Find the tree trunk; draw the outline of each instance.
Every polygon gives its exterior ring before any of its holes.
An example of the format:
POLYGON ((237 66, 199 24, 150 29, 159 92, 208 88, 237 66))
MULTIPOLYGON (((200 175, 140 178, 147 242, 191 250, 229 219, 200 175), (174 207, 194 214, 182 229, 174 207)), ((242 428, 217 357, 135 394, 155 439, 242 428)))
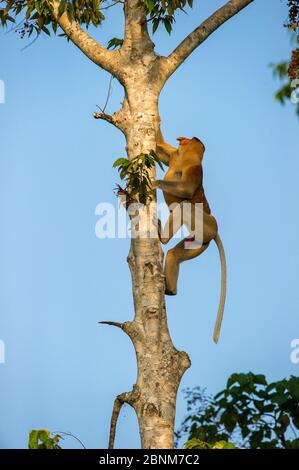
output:
MULTIPOLYGON (((140 238, 132 238, 128 261, 132 277, 135 316, 133 321, 118 325, 130 336, 136 352, 138 371, 137 381, 131 392, 124 393, 118 396, 115 402, 111 424, 110 447, 113 447, 117 417, 122 403, 128 403, 133 407, 137 415, 139 424, 142 448, 146 449, 169 448, 174 448, 174 425, 177 393, 181 379, 185 371, 190 365, 189 356, 184 352, 178 351, 172 343, 167 324, 164 294, 163 254, 158 237, 145 236, 140 238)), ((124 132, 126 136, 128 157, 132 158, 141 153, 147 153, 156 147, 156 137, 160 124, 158 109, 158 95, 149 90, 150 84, 146 81, 142 87, 139 78, 138 83, 127 88, 127 99, 130 104, 130 112, 125 113, 127 117, 124 132)), ((140 231, 148 234, 148 228, 152 223, 150 211, 153 207, 145 207, 146 216, 143 228, 139 226, 140 231)), ((155 202, 150 205, 155 207, 155 202)))

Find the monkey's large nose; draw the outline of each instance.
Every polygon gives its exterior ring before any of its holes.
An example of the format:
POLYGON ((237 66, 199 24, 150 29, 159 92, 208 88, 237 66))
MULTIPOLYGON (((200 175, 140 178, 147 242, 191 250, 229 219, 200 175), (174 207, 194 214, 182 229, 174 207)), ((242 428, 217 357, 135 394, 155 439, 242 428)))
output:
POLYGON ((177 139, 180 143, 180 144, 184 145, 191 141, 191 139, 184 137, 178 137, 177 139))

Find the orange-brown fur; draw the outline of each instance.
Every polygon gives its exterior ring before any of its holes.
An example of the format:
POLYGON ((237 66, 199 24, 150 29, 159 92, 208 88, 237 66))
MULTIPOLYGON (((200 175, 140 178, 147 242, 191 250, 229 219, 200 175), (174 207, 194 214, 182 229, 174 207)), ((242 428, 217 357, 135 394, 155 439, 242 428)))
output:
MULTIPOLYGON (((153 189, 157 188, 162 189, 165 201, 170 208, 170 216, 165 226, 167 234, 165 235, 160 221, 158 221, 158 229, 159 237, 162 243, 167 243, 172 237, 177 230, 174 220, 172 208, 173 204, 178 204, 182 207, 183 201, 191 203, 191 226, 195 228, 196 218, 195 203, 203 203, 203 211, 201 212, 203 232, 202 246, 186 250, 186 239, 179 242, 175 247, 168 251, 165 266, 165 280, 166 286, 165 293, 169 295, 175 295, 177 291, 177 284, 179 272, 179 266, 181 262, 195 258, 205 251, 212 239, 214 239, 219 250, 221 261, 222 272, 221 295, 214 335, 215 342, 219 341, 218 340, 224 308, 226 287, 226 266, 224 250, 218 232, 217 222, 211 213, 209 205, 204 192, 203 183, 203 176, 202 161, 205 149, 204 145, 199 139, 195 138, 189 139, 185 137, 178 137, 180 143, 178 148, 173 147, 165 142, 161 133, 159 133, 156 152, 164 164, 168 165, 168 169, 164 176, 164 180, 157 180, 153 182, 153 189)), ((185 223, 182 216, 179 221, 179 225, 185 223)))

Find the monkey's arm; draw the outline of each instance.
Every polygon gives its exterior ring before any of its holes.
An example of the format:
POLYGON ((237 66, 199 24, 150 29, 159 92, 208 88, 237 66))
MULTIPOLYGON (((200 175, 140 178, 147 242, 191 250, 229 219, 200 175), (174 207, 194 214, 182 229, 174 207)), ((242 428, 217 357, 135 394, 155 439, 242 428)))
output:
POLYGON ((153 189, 158 188, 162 190, 164 192, 172 195, 181 198, 191 199, 194 194, 196 189, 197 189, 197 185, 195 185, 191 183, 186 183, 174 181, 170 181, 156 180, 153 184, 153 189))
POLYGON ((156 153, 161 161, 166 165, 169 166, 169 161, 170 157, 168 152, 166 148, 167 145, 168 147, 168 144, 157 144, 156 149, 156 153))
POLYGON ((157 180, 152 183, 153 189, 159 188, 164 192, 172 195, 181 198, 191 199, 200 185, 202 185, 202 165, 198 166, 193 166, 183 173, 181 181, 171 181, 157 180))
POLYGON ((156 152, 158 156, 163 163, 168 166, 169 164, 169 160, 172 154, 174 154, 177 150, 176 148, 165 142, 163 136, 161 132, 161 130, 160 129, 157 135, 157 141, 156 152))

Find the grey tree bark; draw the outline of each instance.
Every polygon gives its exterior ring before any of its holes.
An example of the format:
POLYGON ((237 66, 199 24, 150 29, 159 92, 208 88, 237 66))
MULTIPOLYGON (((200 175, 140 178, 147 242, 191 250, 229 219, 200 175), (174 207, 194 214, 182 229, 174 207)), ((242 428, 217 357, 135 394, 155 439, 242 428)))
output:
MULTIPOLYGON (((127 403, 133 407, 138 417, 142 449, 174 448, 174 424, 177 393, 183 374, 190 365, 190 360, 187 353, 179 351, 174 347, 168 330, 164 296, 163 255, 158 238, 132 239, 128 260, 131 273, 135 312, 134 319, 121 324, 111 321, 101 322, 120 327, 130 338, 135 348, 138 368, 138 376, 132 391, 123 393, 116 398, 112 414, 109 447, 113 447, 118 414, 123 403, 127 403)), ((114 125, 125 134, 128 158, 132 158, 142 153, 147 153, 156 147, 156 137, 160 127, 158 104, 159 95, 165 83, 170 76, 198 45, 222 24, 254 0, 230 0, 200 25, 167 57, 157 55, 147 29, 146 14, 139 0, 124 0, 125 28, 125 35, 122 47, 115 51, 109 51, 93 39, 65 14, 58 18, 59 0, 53 0, 58 23, 77 47, 95 63, 113 74, 124 87, 125 96, 121 109, 111 116, 104 113, 94 113, 95 118, 105 120, 114 125)))

